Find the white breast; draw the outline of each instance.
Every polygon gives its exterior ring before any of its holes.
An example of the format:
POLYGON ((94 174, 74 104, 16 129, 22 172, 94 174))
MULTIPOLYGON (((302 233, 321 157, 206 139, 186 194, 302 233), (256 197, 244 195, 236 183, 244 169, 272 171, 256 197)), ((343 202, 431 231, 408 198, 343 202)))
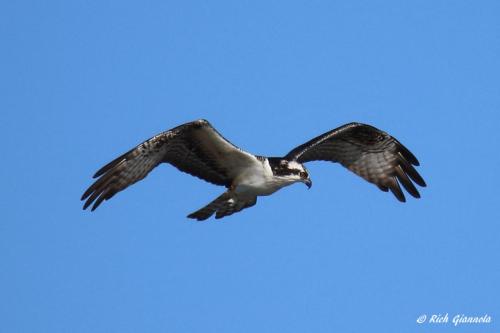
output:
POLYGON ((261 165, 254 165, 243 172, 235 181, 236 185, 235 189, 237 193, 249 192, 255 195, 269 195, 275 192, 285 186, 293 184, 295 182, 274 176, 268 161, 266 160, 262 163, 258 163, 261 165))

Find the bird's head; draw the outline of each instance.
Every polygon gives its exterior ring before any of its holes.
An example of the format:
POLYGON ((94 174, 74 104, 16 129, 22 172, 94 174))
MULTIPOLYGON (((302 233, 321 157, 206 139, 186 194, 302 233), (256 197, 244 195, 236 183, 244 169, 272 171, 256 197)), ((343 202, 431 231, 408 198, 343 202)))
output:
POLYGON ((309 189, 313 185, 306 168, 302 164, 295 161, 289 161, 284 159, 280 159, 270 164, 274 175, 282 179, 291 183, 297 182, 301 182, 305 184, 309 189))

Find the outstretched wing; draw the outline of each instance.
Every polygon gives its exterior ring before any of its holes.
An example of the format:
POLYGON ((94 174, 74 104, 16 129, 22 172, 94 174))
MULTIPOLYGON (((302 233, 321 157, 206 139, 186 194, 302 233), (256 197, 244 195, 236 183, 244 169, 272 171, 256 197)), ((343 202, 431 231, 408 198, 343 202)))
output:
POLYGON ((426 183, 412 165, 418 166, 419 162, 413 154, 396 139, 388 134, 372 126, 359 123, 350 123, 323 134, 297 147, 288 153, 285 158, 291 160, 296 160, 301 163, 318 160, 337 162, 368 181, 378 186, 381 190, 386 192, 390 189, 399 201, 404 202, 405 198, 399 183, 415 198, 419 199, 420 195, 413 182, 425 188, 426 183))
POLYGON ((108 200, 118 192, 146 177, 148 173, 161 163, 165 162, 171 164, 180 170, 214 184, 229 187, 241 169, 260 162, 252 155, 239 149, 224 138, 205 120, 198 120, 177 127, 152 137, 109 163, 97 171, 93 177, 98 178, 83 194, 81 200, 85 200, 84 209, 93 203, 92 211, 98 207, 103 200, 108 200))

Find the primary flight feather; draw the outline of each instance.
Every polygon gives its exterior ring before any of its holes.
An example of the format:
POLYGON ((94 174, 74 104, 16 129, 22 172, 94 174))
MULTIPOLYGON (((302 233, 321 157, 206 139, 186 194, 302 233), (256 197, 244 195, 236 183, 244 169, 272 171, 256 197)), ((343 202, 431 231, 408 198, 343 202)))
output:
POLYGON ((404 202, 405 198, 400 183, 415 199, 421 196, 414 184, 425 187, 426 183, 413 166, 420 165, 415 156, 397 140, 388 134, 372 126, 359 123, 350 123, 325 133, 295 148, 283 157, 268 157, 253 155, 238 148, 223 137, 205 120, 197 120, 179 126, 150 138, 104 166, 95 173, 94 178, 98 178, 83 194, 81 200, 85 200, 84 209, 92 205, 93 212, 102 202, 147 176, 148 173, 161 163, 169 163, 182 171, 214 184, 227 187, 227 191, 206 206, 187 217, 203 221, 214 214, 216 219, 221 218, 255 205, 258 197, 271 194, 284 187, 300 181, 310 187, 312 183, 304 163, 319 160, 337 162, 377 186, 383 191, 391 191, 399 201, 404 202))

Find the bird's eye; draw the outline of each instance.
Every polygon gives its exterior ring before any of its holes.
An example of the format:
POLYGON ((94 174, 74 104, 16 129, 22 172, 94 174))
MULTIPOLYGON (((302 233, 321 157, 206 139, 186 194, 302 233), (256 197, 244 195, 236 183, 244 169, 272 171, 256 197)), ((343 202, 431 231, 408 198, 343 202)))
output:
POLYGON ((303 171, 302 170, 299 174, 300 177, 303 178, 307 178, 308 176, 307 172, 303 171))

